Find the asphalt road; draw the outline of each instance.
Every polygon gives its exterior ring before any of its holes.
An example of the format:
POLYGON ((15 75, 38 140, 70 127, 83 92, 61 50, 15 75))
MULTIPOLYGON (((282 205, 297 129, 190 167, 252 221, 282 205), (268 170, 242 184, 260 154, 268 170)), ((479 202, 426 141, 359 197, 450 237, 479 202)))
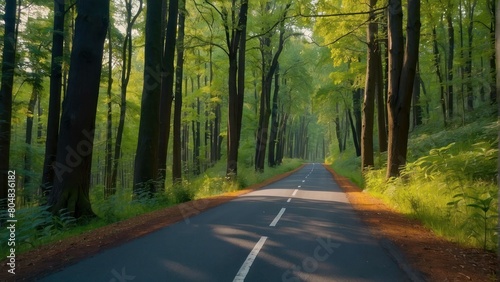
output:
MULTIPOLYGON (((308 164, 302 169, 287 178, 200 214, 89 258, 40 280, 43 281, 103 281, 107 282, 136 281, 342 281, 407 281, 405 274, 360 220, 329 172, 319 164, 308 164)), ((183 209, 189 214, 189 206, 183 205, 183 209)))

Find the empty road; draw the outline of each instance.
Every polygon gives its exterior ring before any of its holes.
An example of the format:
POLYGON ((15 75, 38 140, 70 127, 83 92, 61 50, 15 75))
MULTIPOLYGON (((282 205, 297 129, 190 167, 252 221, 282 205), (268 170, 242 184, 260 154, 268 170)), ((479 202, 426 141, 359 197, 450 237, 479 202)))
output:
MULTIPOLYGON (((321 164, 308 164, 299 171, 284 179, 212 209, 117 247, 105 251, 43 278, 40 281, 185 281, 347 281, 408 281, 406 276, 361 221, 328 171, 321 164)), ((181 208, 189 211, 189 206, 185 204, 181 208)))

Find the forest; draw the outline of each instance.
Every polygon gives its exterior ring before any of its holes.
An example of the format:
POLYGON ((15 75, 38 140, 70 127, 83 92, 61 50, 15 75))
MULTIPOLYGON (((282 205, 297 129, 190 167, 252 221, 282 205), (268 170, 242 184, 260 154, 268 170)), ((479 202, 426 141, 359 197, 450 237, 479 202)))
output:
POLYGON ((14 205, 19 222, 18 237, 28 249, 81 225, 98 226, 170 205, 239 189, 299 166, 303 162, 324 162, 405 214, 418 218, 440 235, 468 246, 494 250, 498 247, 497 213, 498 112, 495 45, 496 0, 457 0, 313 0, 163 0, 2 0, 0 28, 1 83, 0 94, 0 201, 3 222, 14 205))

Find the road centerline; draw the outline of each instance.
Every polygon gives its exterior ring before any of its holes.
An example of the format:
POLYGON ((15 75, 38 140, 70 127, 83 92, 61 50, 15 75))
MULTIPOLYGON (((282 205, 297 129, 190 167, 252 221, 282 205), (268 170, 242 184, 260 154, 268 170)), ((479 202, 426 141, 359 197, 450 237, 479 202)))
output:
MULTIPOLYGON (((297 193, 299 189, 295 189, 293 193, 292 192, 292 196, 295 196, 297 193)), ((300 187, 300 186, 299 185, 299 187, 300 187)))
POLYGON ((233 280, 233 282, 240 282, 244 281, 244 280, 250 269, 250 268, 261 249, 268 237, 264 236, 262 236, 247 257, 245 261, 240 268, 238 272, 233 280))
POLYGON ((285 211, 286 209, 287 208, 282 208, 278 214, 274 219, 269 226, 273 227, 276 226, 276 225, 285 211))

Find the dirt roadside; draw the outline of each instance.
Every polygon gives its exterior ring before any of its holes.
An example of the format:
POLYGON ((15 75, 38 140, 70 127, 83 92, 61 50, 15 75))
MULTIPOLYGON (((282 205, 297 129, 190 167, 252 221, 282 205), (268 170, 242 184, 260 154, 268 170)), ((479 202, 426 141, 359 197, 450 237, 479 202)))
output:
POLYGON ((426 228, 418 221, 410 219, 386 206, 382 201, 365 193, 348 179, 338 174, 329 167, 324 167, 332 173, 335 180, 347 195, 349 200, 364 222, 368 224, 373 233, 378 237, 387 239, 401 251, 406 260, 410 262, 411 266, 419 271, 430 281, 497 281, 496 267, 497 259, 496 254, 479 249, 465 248, 437 236, 430 230, 426 228))

